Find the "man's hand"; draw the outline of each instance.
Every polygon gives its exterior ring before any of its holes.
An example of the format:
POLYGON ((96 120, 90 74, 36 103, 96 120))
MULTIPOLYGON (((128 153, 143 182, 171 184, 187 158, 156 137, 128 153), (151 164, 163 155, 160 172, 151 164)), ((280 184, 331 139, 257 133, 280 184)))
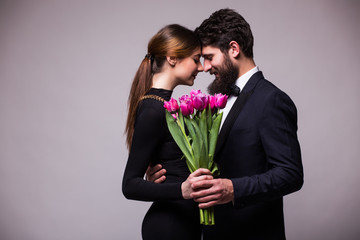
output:
POLYGON ((230 202, 234 200, 234 193, 232 181, 228 179, 224 179, 220 178, 221 179, 215 179, 199 181, 193 183, 192 186, 193 191, 190 196, 198 203, 200 208, 207 208, 215 205, 224 204, 230 202))
POLYGON ((152 182, 156 183, 160 183, 164 181, 165 181, 166 178, 165 173, 166 175, 166 170, 164 169, 162 169, 162 165, 158 164, 154 166, 150 166, 147 168, 146 175, 146 180, 152 182))
POLYGON ((183 182, 181 186, 182 194, 184 199, 190 199, 192 198, 193 188, 194 184, 200 181, 211 180, 213 179, 213 177, 208 169, 200 168, 190 174, 186 181, 183 182))

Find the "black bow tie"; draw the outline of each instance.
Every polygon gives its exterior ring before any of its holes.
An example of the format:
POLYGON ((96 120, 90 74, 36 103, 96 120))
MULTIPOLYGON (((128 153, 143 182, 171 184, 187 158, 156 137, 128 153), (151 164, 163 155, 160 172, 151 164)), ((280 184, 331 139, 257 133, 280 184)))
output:
POLYGON ((230 87, 231 91, 231 95, 235 96, 239 96, 240 92, 240 88, 238 86, 234 85, 230 87))

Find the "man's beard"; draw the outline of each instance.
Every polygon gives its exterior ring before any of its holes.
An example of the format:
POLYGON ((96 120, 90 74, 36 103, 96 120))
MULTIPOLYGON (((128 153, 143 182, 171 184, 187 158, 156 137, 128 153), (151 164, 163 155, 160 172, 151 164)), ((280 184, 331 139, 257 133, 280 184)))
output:
POLYGON ((227 55, 225 55, 224 58, 224 62, 221 67, 217 70, 218 77, 208 86, 208 90, 209 94, 213 95, 216 93, 220 93, 225 94, 230 96, 231 94, 231 86, 233 86, 238 78, 239 72, 238 68, 233 64, 227 55))

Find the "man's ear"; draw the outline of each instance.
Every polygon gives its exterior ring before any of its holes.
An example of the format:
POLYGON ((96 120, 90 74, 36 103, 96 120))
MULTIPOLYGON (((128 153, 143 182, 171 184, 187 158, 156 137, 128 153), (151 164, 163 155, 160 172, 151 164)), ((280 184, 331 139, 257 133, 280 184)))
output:
POLYGON ((166 58, 169 64, 174 67, 176 65, 177 59, 176 57, 171 56, 167 56, 166 58))
POLYGON ((240 57, 241 53, 241 50, 239 45, 236 41, 232 41, 228 44, 230 45, 229 52, 228 52, 230 56, 235 57, 233 58, 237 58, 240 57))

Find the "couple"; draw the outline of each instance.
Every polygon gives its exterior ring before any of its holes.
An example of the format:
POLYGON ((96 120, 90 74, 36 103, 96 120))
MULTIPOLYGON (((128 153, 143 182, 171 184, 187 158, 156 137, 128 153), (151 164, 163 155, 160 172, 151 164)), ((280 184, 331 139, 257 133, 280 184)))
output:
POLYGON ((274 85, 266 80, 255 64, 253 58, 253 36, 249 25, 241 15, 230 9, 222 9, 215 12, 193 32, 179 25, 169 25, 160 30, 149 42, 148 51, 135 76, 129 96, 129 111, 126 128, 127 142, 130 152, 123 179, 123 194, 130 199, 154 202, 146 214, 142 226, 142 239, 217 239, 285 239, 283 208, 283 196, 301 189, 303 182, 303 171, 299 143, 297 137, 297 110, 291 99, 274 85), (167 127, 163 102, 170 99, 173 89, 178 85, 192 85, 197 74, 202 71, 215 75, 215 80, 208 86, 209 94, 222 93, 230 96, 224 112, 223 119, 214 160, 219 164, 220 176, 214 179, 206 169, 200 169, 190 174, 180 150, 172 138, 167 127), (200 226, 198 207, 206 208, 215 205, 215 226, 200 226), (142 179, 149 164, 153 167, 147 173, 149 181, 142 179), (204 59, 204 66, 200 61, 201 55, 204 59))

